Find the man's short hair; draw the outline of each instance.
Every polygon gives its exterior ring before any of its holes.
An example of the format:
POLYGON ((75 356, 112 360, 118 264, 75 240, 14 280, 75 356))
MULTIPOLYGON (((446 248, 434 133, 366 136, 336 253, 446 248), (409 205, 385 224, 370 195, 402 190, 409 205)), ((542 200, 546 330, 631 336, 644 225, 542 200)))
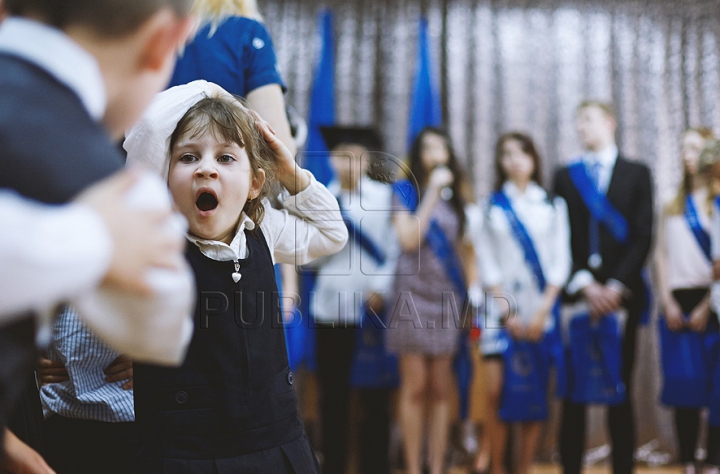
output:
POLYGON ((36 17, 44 23, 62 30, 72 26, 80 26, 89 28, 102 36, 111 37, 117 37, 132 33, 159 10, 165 7, 170 7, 180 18, 189 15, 193 0, 39 0, 4 0, 5 9, 11 15, 36 17))
POLYGON ((616 117, 613 105, 611 103, 598 100, 585 100, 577 107, 577 113, 586 108, 595 107, 600 109, 608 116, 615 119, 616 117))

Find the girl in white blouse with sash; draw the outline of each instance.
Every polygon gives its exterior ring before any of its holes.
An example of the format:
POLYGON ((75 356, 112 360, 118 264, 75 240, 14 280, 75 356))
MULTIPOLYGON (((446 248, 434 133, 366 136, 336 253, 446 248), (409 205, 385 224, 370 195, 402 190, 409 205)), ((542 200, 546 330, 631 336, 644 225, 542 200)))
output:
MULTIPOLYGON (((708 168, 720 159, 720 150, 711 130, 705 127, 688 129, 683 135, 681 155, 683 168, 683 177, 677 194, 663 206, 659 228, 656 261, 659 287, 667 328, 674 332, 688 330, 696 332, 717 331, 717 322, 711 312, 711 287, 713 283, 713 271, 709 232, 711 219, 713 195, 704 168, 708 168), (715 151, 707 145, 716 143, 715 151)), ((684 467, 684 474, 696 474, 696 461, 695 454, 699 437, 701 407, 687 401, 671 401, 663 399, 665 403, 673 406, 676 432, 679 448, 679 461, 684 467)), ((710 426, 708 430, 706 471, 717 473, 720 462, 720 428, 710 426)))
MULTIPOLYGON (((503 335, 503 327, 511 339, 538 342, 554 328, 553 308, 571 270, 571 261, 567 207, 563 198, 550 196, 541 186, 541 167, 540 158, 530 137, 520 133, 510 133, 499 137, 495 155, 496 179, 495 191, 484 206, 482 224, 475 243, 483 285, 487 291, 502 298, 485 299, 497 308, 499 300, 505 298, 510 302, 512 313, 508 316, 507 311, 489 311, 482 328, 481 349, 488 372, 487 403, 488 414, 486 438, 489 442, 489 469, 494 474, 503 474, 506 433, 507 427, 499 415, 504 373, 503 354, 508 344, 503 335)), ((514 464, 518 474, 526 474, 529 470, 536 448, 541 426, 541 421, 522 422, 522 447, 514 464)), ((478 473, 488 469, 488 448, 479 457, 475 466, 478 473)))

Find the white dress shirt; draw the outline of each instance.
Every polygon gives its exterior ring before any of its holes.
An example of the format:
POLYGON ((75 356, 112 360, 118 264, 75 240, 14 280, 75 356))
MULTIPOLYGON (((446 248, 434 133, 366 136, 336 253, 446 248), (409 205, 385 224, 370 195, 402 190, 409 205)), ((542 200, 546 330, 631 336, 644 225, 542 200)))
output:
MULTIPOLYGON (((83 250, 93 258, 82 257, 75 260, 56 277, 50 276, 49 270, 43 281, 49 286, 41 287, 37 282, 24 290, 46 295, 67 292, 70 279, 63 281, 62 275, 69 272, 75 274, 81 286, 72 300, 84 322, 98 335, 115 349, 138 360, 171 364, 181 363, 192 334, 192 313, 194 309, 194 284, 189 266, 176 271, 156 269, 147 275, 148 284, 156 291, 152 297, 140 298, 97 286, 112 256, 112 245, 108 244, 109 236, 95 240, 102 232, 97 230, 98 218, 86 212, 74 218, 77 233, 87 230, 91 233, 89 238, 75 237, 80 242, 91 240, 83 250), (94 278, 94 286, 89 289, 90 277, 94 278)), ((16 56, 35 64, 73 91, 91 116, 98 120, 104 115, 107 101, 105 86, 99 65, 95 57, 60 30, 29 19, 11 17, 0 23, 0 52, 16 56)), ((165 185, 156 177, 147 176, 128 192, 128 199, 141 205, 151 202, 163 209, 171 209, 171 199, 165 185)), ((40 318, 39 343, 47 342, 51 334, 49 311, 37 311, 40 318)), ((8 274, 19 281, 37 275, 30 266, 8 274)), ((168 222, 168 232, 180 233, 185 230, 175 222, 168 222)), ((50 245, 49 240, 33 250, 36 254, 39 248, 45 249, 50 245)))
MULTIPOLYGON (((504 211, 497 206, 488 205, 475 246, 484 287, 501 286, 505 292, 513 296, 517 305, 519 315, 524 322, 529 322, 542 303, 542 293, 538 287, 533 273, 525 258, 523 248, 516 238, 504 211)), ((571 269, 570 237, 567 205, 561 197, 555 197, 550 203, 546 192, 535 183, 530 182, 523 194, 513 182, 506 182, 503 188, 518 218, 523 224, 532 240, 548 285, 563 287, 567 280, 571 269)), ((548 318, 548 330, 552 327, 552 318, 548 318)))
POLYGON ((385 254, 386 259, 384 264, 380 264, 359 245, 351 239, 340 252, 316 262, 319 269, 315 288, 311 296, 311 313, 316 322, 328 324, 339 322, 358 325, 362 317, 362 306, 371 293, 379 293, 387 296, 392 288, 399 247, 392 220, 392 186, 363 177, 353 191, 342 190, 336 181, 329 186, 332 194, 339 197, 344 212, 352 220, 353 224, 385 254))

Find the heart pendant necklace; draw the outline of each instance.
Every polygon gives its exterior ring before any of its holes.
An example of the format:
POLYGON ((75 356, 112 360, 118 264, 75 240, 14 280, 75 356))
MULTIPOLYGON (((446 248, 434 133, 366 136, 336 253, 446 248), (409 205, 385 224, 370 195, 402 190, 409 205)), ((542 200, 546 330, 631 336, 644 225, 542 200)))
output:
POLYGON ((234 261, 235 270, 236 271, 232 273, 232 278, 236 284, 241 279, 242 275, 239 273, 240 267, 239 261, 234 261))

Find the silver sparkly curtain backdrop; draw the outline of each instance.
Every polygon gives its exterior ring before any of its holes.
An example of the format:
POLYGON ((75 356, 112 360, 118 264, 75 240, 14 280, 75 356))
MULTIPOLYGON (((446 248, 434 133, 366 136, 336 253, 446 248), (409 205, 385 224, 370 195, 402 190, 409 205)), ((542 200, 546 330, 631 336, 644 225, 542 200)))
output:
MULTIPOLYGON (((336 110, 338 123, 374 125, 383 133, 387 152, 399 157, 404 155, 410 96, 415 65, 419 16, 427 16, 438 87, 442 95, 444 118, 456 148, 471 177, 478 197, 491 190, 494 142, 499 134, 512 129, 532 134, 545 161, 543 173, 549 182, 552 169, 580 152, 573 124, 575 107, 585 98, 609 100, 615 104, 619 122, 618 140, 622 153, 647 163, 653 170, 659 202, 671 194, 679 179, 679 138, 685 127, 703 124, 720 131, 720 112, 716 106, 720 87, 720 1, 636 1, 488 0, 390 0, 386 2, 367 0, 266 0, 259 4, 276 46, 280 67, 289 88, 286 100, 306 117, 314 64, 317 54, 317 16, 322 7, 330 7, 335 15, 336 53, 336 110)), ((638 410, 640 443, 657 438, 665 449, 673 450, 671 414, 657 405, 659 385, 658 353, 654 325, 641 331, 636 370, 635 398, 638 410)), ((590 442, 596 445, 603 440, 602 421, 595 415, 590 442)))

